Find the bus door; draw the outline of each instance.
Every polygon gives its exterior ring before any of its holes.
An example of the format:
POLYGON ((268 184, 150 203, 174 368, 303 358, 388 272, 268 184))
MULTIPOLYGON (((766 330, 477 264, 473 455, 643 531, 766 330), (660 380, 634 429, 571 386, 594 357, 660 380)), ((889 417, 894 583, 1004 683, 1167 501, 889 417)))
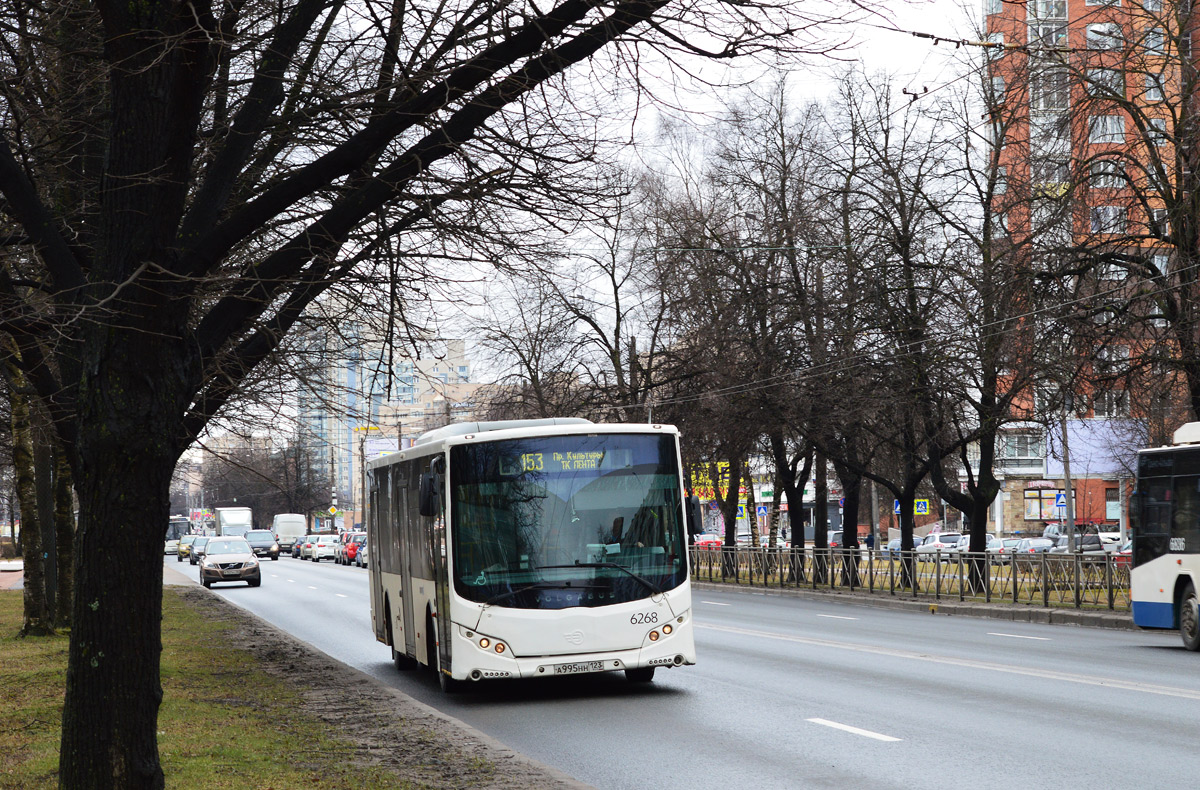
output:
POLYGON ((413 609, 417 602, 413 592, 413 577, 411 564, 413 535, 420 523, 414 486, 417 477, 416 462, 410 460, 398 464, 393 468, 398 472, 393 490, 393 505, 394 509, 392 522, 396 528, 395 538, 401 554, 397 570, 401 577, 401 599, 397 604, 401 609, 404 637, 404 652, 409 656, 418 657, 413 609))
POLYGON ((368 549, 375 554, 368 560, 374 566, 368 570, 370 604, 373 615, 373 627, 377 639, 385 640, 387 631, 386 615, 383 609, 382 575, 379 566, 383 543, 381 539, 382 531, 381 514, 387 511, 381 508, 379 478, 385 480, 383 490, 386 496, 387 468, 383 468, 376 470, 368 470, 369 490, 368 532, 370 539, 375 545, 368 549))

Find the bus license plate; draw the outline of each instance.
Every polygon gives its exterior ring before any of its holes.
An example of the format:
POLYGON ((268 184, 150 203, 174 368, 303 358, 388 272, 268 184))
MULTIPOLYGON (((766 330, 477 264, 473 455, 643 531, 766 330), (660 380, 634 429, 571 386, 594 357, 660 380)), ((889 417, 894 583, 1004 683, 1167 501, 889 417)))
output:
POLYGON ((595 672, 603 671, 603 662, 599 661, 588 661, 581 662, 557 664, 554 668, 554 674, 573 674, 595 672))

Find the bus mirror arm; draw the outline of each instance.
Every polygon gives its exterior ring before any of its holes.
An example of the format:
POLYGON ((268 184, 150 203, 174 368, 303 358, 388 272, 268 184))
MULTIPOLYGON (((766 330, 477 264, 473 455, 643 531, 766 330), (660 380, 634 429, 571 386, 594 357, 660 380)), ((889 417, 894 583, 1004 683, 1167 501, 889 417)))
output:
POLYGON ((696 535, 703 532, 703 512, 699 497, 694 494, 688 496, 685 502, 686 510, 687 529, 689 535, 696 535))

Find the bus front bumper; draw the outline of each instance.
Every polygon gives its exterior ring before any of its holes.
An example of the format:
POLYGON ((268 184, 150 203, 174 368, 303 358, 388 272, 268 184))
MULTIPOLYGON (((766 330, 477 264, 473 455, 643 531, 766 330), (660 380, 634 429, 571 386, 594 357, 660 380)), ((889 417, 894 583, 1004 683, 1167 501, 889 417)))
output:
POLYGON ((656 641, 647 639, 639 649, 591 652, 550 656, 513 657, 503 641, 457 626, 453 629, 452 660, 453 670, 450 675, 455 679, 467 680, 538 678, 607 672, 654 667, 670 668, 696 664, 696 659, 690 621, 665 636, 659 631, 656 641), (498 653, 497 645, 504 645, 498 653))

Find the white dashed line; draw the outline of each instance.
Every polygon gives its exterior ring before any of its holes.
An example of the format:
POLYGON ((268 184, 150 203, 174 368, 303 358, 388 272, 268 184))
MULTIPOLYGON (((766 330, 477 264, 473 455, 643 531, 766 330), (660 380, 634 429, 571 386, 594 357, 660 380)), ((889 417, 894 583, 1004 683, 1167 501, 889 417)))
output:
POLYGON ((708 601, 702 601, 702 603, 710 605, 719 606, 729 606, 732 604, 727 603, 723 603, 708 601))
POLYGON ((308 585, 308 589, 315 590, 319 589, 318 588, 310 585, 309 587, 308 585))
POLYGON ((816 615, 820 617, 832 619, 847 620, 857 620, 860 618, 852 617, 821 614, 816 615))
POLYGON ((336 594, 337 597, 346 598, 348 598, 349 597, 343 594, 336 594))
POLYGON ((1044 641, 1051 641, 1051 638, 1010 634, 995 632, 988 632, 987 635, 1010 638, 1044 641))
POLYGON ((806 721, 861 736, 885 742, 899 742, 901 739, 863 729, 819 718, 810 718, 806 721))

